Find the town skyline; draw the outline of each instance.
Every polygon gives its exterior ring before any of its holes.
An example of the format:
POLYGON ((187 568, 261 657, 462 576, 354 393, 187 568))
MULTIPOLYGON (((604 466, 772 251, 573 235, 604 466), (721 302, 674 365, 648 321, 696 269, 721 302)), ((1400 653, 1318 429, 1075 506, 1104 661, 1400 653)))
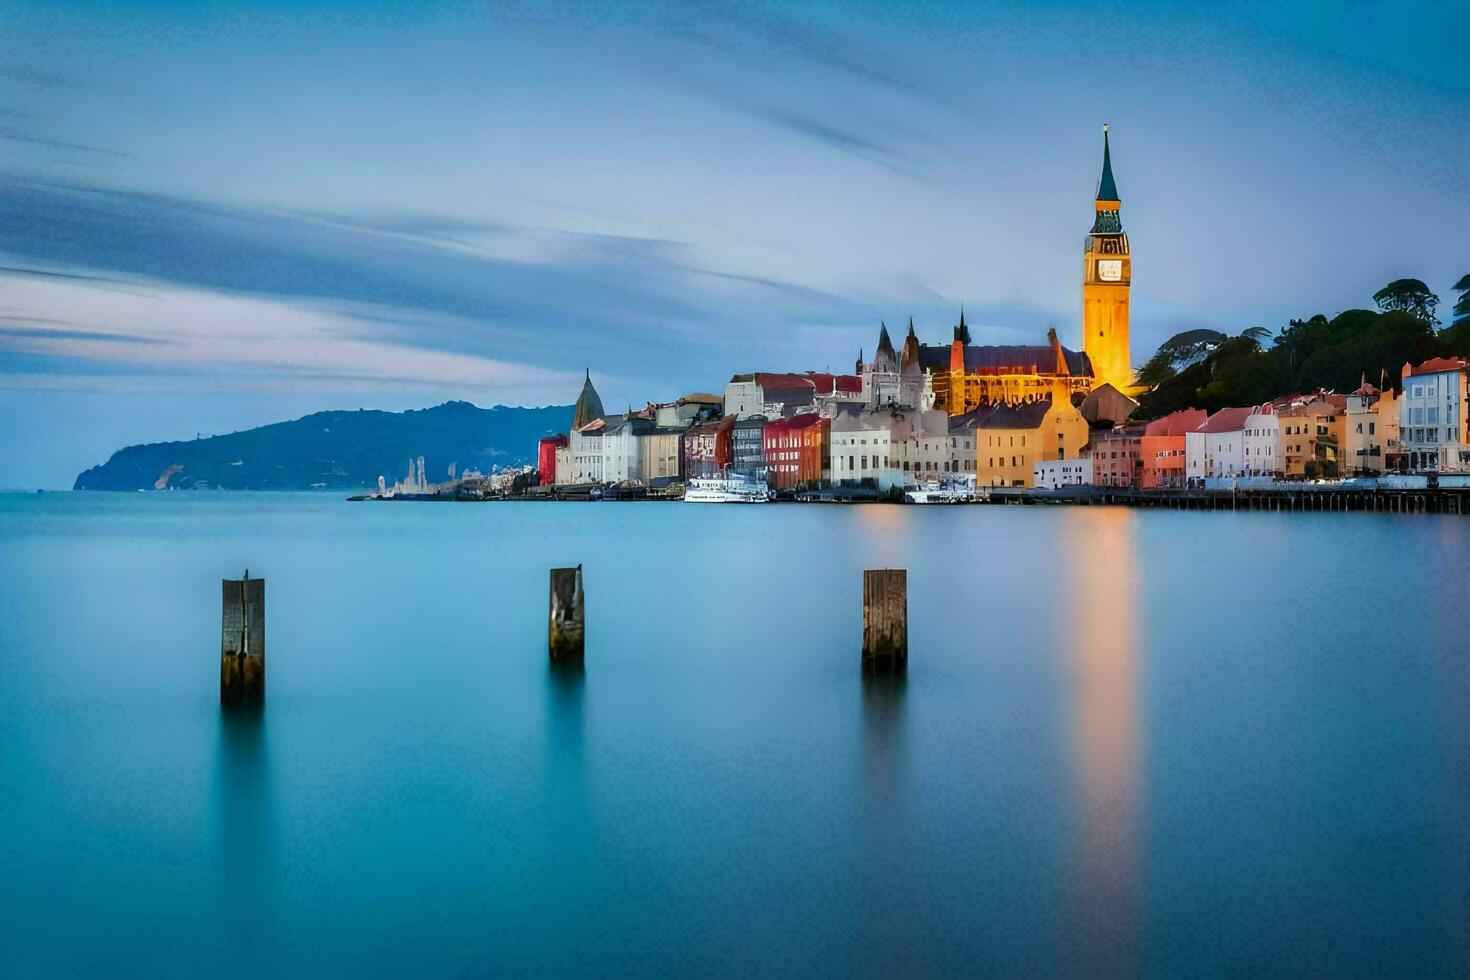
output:
POLYGON ((1132 297, 1135 364, 1173 333, 1200 326, 1227 332, 1370 304, 1360 285, 1416 275, 1444 294, 1461 271, 1453 232, 1470 221, 1456 139, 1467 109, 1464 69, 1437 47, 1462 15, 1421 11, 1392 24, 1371 9, 1318 18, 1309 6, 1191 15, 1146 6, 1090 40, 1068 29, 1082 7, 921 10, 899 24, 873 6, 700 12, 658 3, 590 22, 575 10, 536 18, 445 4, 428 15, 365 7, 351 19, 287 7, 266 18, 232 10, 14 11, 0 49, 0 138, 12 155, 1 176, 0 407, 18 423, 0 447, 13 466, 0 485, 56 485, 120 445, 240 429, 335 407, 413 408, 461 397, 482 404, 560 404, 591 364, 611 405, 717 386, 731 369, 842 369, 880 322, 915 322, 925 342, 943 342, 962 304, 979 343, 1031 343, 1053 325, 1068 346, 1081 347, 1077 275, 1102 122, 1111 123, 1129 230, 1144 266, 1132 297), (1372 188, 1373 235, 1360 235, 1363 187, 1372 188), (1409 127, 1417 134, 1410 154, 1391 135, 1409 127), (1330 70, 1335 84, 1325 92, 1309 76, 1330 70), (1081 84, 1115 65, 1104 87, 1081 84), (1335 161, 1307 174, 1298 159, 1335 161))

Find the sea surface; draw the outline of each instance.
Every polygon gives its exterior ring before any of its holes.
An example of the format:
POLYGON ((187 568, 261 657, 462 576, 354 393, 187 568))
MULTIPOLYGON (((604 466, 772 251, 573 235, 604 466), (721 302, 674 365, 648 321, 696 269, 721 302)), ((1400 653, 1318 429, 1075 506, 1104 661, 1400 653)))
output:
POLYGON ((1146 512, 1118 508, 354 503, 321 494, 49 494, 0 496, 0 976, 292 976, 580 974, 1468 975, 1470 968, 1470 517, 1417 515, 1146 512), (266 578, 268 702, 262 717, 228 717, 218 706, 221 577, 266 578), (863 568, 908 568, 911 657, 906 681, 863 680, 859 667, 863 568), (546 659, 548 567, 584 564, 589 630, 585 673, 552 671, 546 659))

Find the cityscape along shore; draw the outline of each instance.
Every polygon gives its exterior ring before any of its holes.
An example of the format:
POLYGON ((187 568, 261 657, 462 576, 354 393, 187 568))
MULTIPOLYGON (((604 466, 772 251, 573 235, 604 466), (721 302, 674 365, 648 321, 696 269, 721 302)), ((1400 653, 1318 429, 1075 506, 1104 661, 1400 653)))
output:
MULTIPOLYGON (((1436 298, 1418 280, 1399 280, 1374 295, 1380 310, 1411 338, 1393 349, 1431 354, 1390 366, 1378 350, 1359 357, 1357 386, 1344 394, 1327 387, 1282 392, 1252 404, 1158 410, 1165 386, 1228 355, 1261 353, 1266 331, 1256 327, 1237 337, 1197 330, 1172 338, 1140 371, 1133 368, 1129 335, 1132 259, 1105 126, 1102 169, 1083 251, 1080 351, 1065 347, 1054 328, 1036 345, 975 345, 962 308, 945 344, 924 343, 911 318, 898 346, 881 322, 871 358, 859 350, 852 373, 756 371, 732 375, 722 394, 698 392, 618 413, 607 412, 588 370, 567 432, 549 433, 538 441, 535 466, 467 474, 433 485, 425 477, 422 457, 409 463, 407 476, 363 499, 681 500, 691 502, 1055 502, 1282 509, 1461 511, 1460 493, 1470 493, 1470 361, 1434 347, 1436 298)), ((1296 344, 1306 335, 1363 330, 1369 311, 1348 311, 1334 320, 1293 321, 1275 345, 1296 344)), ((1458 283, 1457 328, 1470 322, 1469 275, 1458 283)))

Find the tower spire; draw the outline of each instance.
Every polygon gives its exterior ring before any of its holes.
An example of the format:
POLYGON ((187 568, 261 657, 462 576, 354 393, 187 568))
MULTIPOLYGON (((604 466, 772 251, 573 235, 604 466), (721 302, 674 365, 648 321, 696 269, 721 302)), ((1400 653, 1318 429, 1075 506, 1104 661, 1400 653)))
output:
POLYGON ((1109 125, 1105 122, 1103 126, 1104 140, 1104 157, 1102 173, 1098 186, 1096 201, 1120 201, 1116 186, 1110 161, 1109 130, 1109 125))

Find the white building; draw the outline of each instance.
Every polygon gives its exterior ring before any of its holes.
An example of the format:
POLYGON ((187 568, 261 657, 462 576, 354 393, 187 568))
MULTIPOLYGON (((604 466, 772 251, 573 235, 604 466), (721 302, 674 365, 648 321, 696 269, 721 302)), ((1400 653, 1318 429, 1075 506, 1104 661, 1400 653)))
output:
POLYGON ((572 463, 572 483, 601 483, 603 478, 602 438, 606 420, 599 418, 591 421, 580 428, 574 428, 569 437, 569 451, 572 463))
POLYGON ((1399 448, 1410 470, 1452 473, 1470 471, 1470 449, 1466 436, 1470 406, 1467 402, 1467 377, 1470 373, 1470 364, 1460 358, 1434 358, 1415 367, 1405 363, 1402 370, 1402 394, 1399 400, 1399 448))
POLYGON ((867 409, 844 408, 833 415, 831 425, 831 479, 838 484, 860 485, 869 480, 881 491, 941 479, 950 461, 950 442, 947 413, 939 411, 915 411, 893 408, 867 409))
POLYGON ((1192 481, 1210 478, 1235 477, 1245 474, 1245 423, 1255 409, 1246 407, 1221 409, 1194 430, 1186 432, 1186 477, 1192 481))
POLYGON ((1243 459, 1244 475, 1255 477, 1274 477, 1284 472, 1285 468, 1280 419, 1276 416, 1274 406, 1268 403, 1258 407, 1245 419, 1243 434, 1243 459))
POLYGON ((1033 466, 1033 487, 1040 489, 1057 489, 1068 486, 1090 485, 1092 481, 1092 459, 1085 457, 1080 458, 1038 461, 1033 466))

